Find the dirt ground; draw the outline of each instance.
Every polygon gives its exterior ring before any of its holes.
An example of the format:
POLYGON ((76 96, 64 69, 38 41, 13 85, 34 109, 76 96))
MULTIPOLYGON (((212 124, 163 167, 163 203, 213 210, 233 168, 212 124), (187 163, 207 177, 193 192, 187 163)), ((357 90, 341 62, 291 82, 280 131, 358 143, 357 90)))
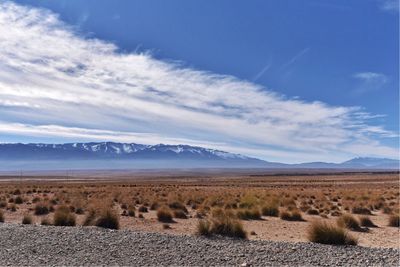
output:
MULTIPOLYGON (((196 233, 198 221, 198 208, 194 209, 189 203, 191 194, 202 194, 209 198, 226 195, 226 199, 233 199, 237 195, 239 199, 248 194, 268 194, 284 195, 295 200, 296 207, 301 207, 300 200, 307 201, 311 199, 315 199, 312 205, 318 206, 319 195, 328 199, 328 201, 323 200, 324 205, 333 205, 331 199, 337 196, 340 200, 339 211, 343 213, 352 212, 342 210, 347 205, 373 204, 381 198, 390 206, 391 212, 384 212, 381 208, 372 209, 369 217, 377 227, 372 227, 364 231, 349 231, 358 239, 359 245, 369 247, 400 247, 400 235, 399 228, 388 226, 389 215, 398 213, 399 203, 399 173, 348 173, 318 174, 314 173, 281 175, 267 174, 226 176, 219 174, 214 177, 210 175, 188 176, 149 177, 131 176, 100 178, 97 183, 92 179, 81 177, 74 179, 62 177, 4 177, 0 178, 0 189, 2 198, 6 201, 13 197, 12 190, 19 189, 25 201, 21 204, 8 203, 8 208, 11 204, 17 206, 15 211, 4 208, 5 223, 20 223, 24 215, 31 214, 33 219, 33 223, 40 224, 43 217, 52 218, 53 213, 37 216, 33 212, 35 204, 31 199, 38 197, 49 201, 54 197, 67 196, 69 204, 83 190, 93 189, 94 198, 110 195, 118 195, 121 199, 113 201, 113 207, 120 216, 120 228, 180 235, 192 235, 196 233), (174 218, 168 229, 157 219, 156 210, 150 210, 146 212, 139 212, 144 218, 138 218, 138 207, 144 203, 133 203, 136 210, 136 217, 122 216, 124 210, 120 204, 130 202, 125 196, 138 195, 143 194, 142 201, 158 197, 159 193, 169 199, 175 195, 186 201, 187 213, 187 219, 174 218), (148 197, 149 191, 156 192, 154 196, 148 197), (32 188, 43 189, 32 193, 32 188)), ((249 239, 300 242, 307 242, 307 230, 312 220, 323 220, 335 224, 338 216, 333 216, 327 211, 326 216, 312 215, 302 212, 303 221, 287 221, 277 217, 263 216, 259 219, 251 220, 241 220, 249 239)), ((82 224, 86 214, 76 214, 78 225, 82 224)), ((352 214, 356 218, 360 218, 360 214, 352 214)), ((280 210, 286 208, 282 203, 280 210)))

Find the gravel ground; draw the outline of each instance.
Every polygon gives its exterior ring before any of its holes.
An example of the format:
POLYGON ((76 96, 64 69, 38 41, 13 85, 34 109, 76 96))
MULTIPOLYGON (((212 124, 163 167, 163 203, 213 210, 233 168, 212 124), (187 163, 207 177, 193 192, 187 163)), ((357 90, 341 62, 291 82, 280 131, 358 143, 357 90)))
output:
POLYGON ((357 266, 399 266, 399 249, 382 249, 353 246, 333 246, 308 243, 297 243, 262 241, 247 241, 224 238, 206 238, 191 236, 176 236, 154 233, 148 233, 125 230, 114 231, 92 227, 60 227, 6 224, 0 224, 0 265, 43 265, 47 266, 52 265, 108 265, 163 266, 168 265, 183 266, 254 266, 279 265, 293 266, 297 265, 306 266, 332 266, 336 265, 357 266))

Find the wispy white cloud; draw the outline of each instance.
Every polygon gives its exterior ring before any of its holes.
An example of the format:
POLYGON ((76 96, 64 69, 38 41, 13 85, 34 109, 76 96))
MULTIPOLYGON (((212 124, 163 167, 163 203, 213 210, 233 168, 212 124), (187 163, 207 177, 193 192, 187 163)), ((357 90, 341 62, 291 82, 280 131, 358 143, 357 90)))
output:
POLYGON ((381 73, 369 72, 361 72, 353 74, 355 75, 352 76, 359 81, 359 83, 354 89, 352 92, 354 94, 359 95, 378 90, 382 88, 383 88, 383 86, 389 82, 389 77, 381 73))
POLYGON ((383 84, 388 82, 388 77, 385 75, 381 73, 369 72, 360 72, 355 74, 352 76, 362 81, 370 83, 376 83, 383 84))
POLYGON ((399 6, 400 0, 380 0, 379 2, 380 8, 384 11, 395 12, 399 12, 399 6))
MULTIPOLYGON (((394 135, 378 126, 371 127, 368 122, 371 118, 361 107, 349 107, 331 106, 321 102, 309 102, 283 97, 259 85, 241 80, 234 77, 186 68, 177 63, 157 60, 147 53, 120 53, 115 45, 101 40, 85 38, 74 32, 73 28, 61 22, 56 14, 42 9, 25 7, 4 1, 0 6, 0 98, 3 102, 0 106, 0 133, 31 136, 50 136, 81 139, 109 140, 155 144, 160 142, 171 143, 178 142, 213 147, 260 157, 271 160, 289 161, 345 159, 354 154, 360 154, 357 147, 364 151, 381 151, 380 156, 397 156, 397 149, 380 145, 379 139, 394 135)), ((289 66, 309 50, 304 49, 284 65, 289 66)))

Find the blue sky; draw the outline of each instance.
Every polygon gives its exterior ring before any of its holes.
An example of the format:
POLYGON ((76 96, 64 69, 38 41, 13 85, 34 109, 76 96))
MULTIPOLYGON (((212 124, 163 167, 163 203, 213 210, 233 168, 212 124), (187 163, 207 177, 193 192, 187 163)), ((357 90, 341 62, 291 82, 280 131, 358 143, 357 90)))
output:
POLYGON ((0 67, 0 142, 63 142, 107 139, 117 141, 145 143, 186 143, 216 148, 258 157, 271 161, 298 162, 320 160, 337 162, 356 156, 398 157, 399 109, 398 38, 398 2, 389 0, 335 1, 147 1, 109 1, 51 0, 45 1, 14 1, 1 3, 0 16, 3 22, 0 56, 4 59, 0 67))

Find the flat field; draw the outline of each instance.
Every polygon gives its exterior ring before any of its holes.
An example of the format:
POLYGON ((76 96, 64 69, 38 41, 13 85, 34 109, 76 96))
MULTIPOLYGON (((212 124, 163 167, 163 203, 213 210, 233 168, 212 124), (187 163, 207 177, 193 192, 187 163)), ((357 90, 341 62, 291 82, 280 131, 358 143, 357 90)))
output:
POLYGON ((399 213, 399 172, 366 172, 352 173, 348 172, 326 173, 259 173, 255 174, 237 173, 209 173, 163 174, 155 172, 147 175, 125 173, 96 175, 84 174, 69 177, 56 175, 38 176, 1 176, 0 181, 0 208, 6 223, 19 224, 23 222, 27 224, 60 224, 60 217, 72 218, 76 226, 83 225, 87 226, 102 225, 99 221, 102 216, 111 219, 111 228, 117 223, 118 228, 146 232, 156 232, 174 235, 195 235, 202 231, 200 223, 209 224, 216 218, 224 217, 242 226, 247 239, 298 242, 309 242, 308 232, 311 224, 316 221, 322 221, 332 225, 339 226, 358 241, 359 246, 374 247, 399 248, 399 228, 392 225, 399 213), (344 220, 345 216, 354 218, 358 225, 351 225, 344 220))

